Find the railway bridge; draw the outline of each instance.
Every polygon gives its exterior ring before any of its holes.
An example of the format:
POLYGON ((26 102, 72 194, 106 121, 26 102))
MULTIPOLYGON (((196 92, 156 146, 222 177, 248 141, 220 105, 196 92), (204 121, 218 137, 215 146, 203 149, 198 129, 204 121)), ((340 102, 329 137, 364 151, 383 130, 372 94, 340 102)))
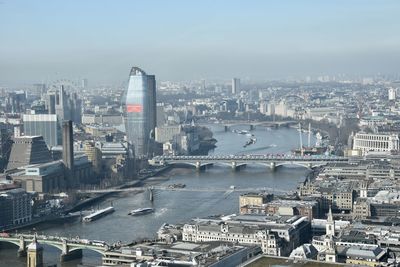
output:
POLYGON ((257 126, 266 127, 271 127, 275 128, 282 127, 287 127, 289 126, 298 124, 298 121, 264 121, 260 122, 252 121, 226 121, 220 124, 224 126, 224 131, 228 131, 233 127, 238 126, 242 126, 246 125, 249 126, 249 130, 254 130, 257 126))
POLYGON ((50 246, 55 247, 61 251, 60 261, 63 262, 83 257, 82 256, 82 250, 85 249, 94 251, 104 256, 104 253, 109 250, 109 246, 105 242, 99 241, 88 241, 90 240, 76 238, 74 239, 62 237, 57 237, 40 235, 22 234, 10 234, 2 233, 0 236, 0 242, 10 243, 18 246, 18 251, 17 255, 20 257, 25 257, 27 253, 27 247, 34 239, 36 236, 36 240, 41 244, 44 244, 50 246))

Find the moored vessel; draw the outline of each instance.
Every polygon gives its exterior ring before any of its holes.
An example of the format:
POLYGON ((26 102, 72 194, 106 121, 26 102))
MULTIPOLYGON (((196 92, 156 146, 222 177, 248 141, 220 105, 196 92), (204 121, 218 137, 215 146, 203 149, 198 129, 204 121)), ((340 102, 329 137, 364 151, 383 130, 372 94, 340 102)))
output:
POLYGON ((82 221, 86 222, 90 222, 98 219, 111 213, 115 211, 114 207, 110 206, 111 207, 106 207, 108 208, 98 210, 93 213, 90 214, 84 217, 83 217, 82 221))

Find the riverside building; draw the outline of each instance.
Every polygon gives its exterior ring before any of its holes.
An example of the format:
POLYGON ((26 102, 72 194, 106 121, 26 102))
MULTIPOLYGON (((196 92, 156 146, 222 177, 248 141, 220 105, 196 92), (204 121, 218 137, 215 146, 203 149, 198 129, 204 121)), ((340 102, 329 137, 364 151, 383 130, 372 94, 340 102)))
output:
POLYGON ((399 136, 396 134, 374 134, 360 133, 356 133, 353 140, 353 150, 360 150, 362 155, 366 155, 370 152, 384 152, 388 153, 396 151, 399 151, 399 136))
POLYGON ((0 192, 0 228, 13 226, 26 223, 32 220, 32 205, 31 203, 32 199, 32 195, 28 193, 24 190, 20 188, 9 190, 8 191, 0 192))

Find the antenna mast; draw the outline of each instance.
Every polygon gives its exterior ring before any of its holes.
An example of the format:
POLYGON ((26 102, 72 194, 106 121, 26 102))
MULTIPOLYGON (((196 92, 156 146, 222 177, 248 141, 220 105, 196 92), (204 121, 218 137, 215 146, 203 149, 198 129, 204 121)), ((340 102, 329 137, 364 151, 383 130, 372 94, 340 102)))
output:
POLYGON ((303 155, 303 146, 302 135, 302 131, 301 124, 299 121, 299 128, 298 126, 299 133, 300 143, 300 147, 301 155, 303 155))

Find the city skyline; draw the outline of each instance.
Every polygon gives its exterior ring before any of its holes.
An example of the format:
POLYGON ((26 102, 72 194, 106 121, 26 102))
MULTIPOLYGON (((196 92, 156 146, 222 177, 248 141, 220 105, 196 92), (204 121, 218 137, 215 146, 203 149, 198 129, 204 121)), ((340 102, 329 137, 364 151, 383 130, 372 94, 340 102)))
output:
POLYGON ((331 3, 312 1, 299 2, 291 1, 274 2, 254 1, 246 5, 236 1, 224 1, 203 3, 188 3, 177 1, 157 1, 141 2, 137 1, 99 2, 92 1, 78 2, 74 1, 62 2, 43 1, 34 3, 23 1, 5 1, 0 3, 0 33, 3 38, 3 48, 0 54, 0 85, 54 80, 60 77, 88 78, 92 84, 121 82, 127 79, 122 73, 132 65, 137 65, 158 74, 159 80, 218 79, 229 79, 236 77, 263 80, 312 75, 333 75, 339 73, 354 75, 370 75, 378 73, 396 73, 400 66, 400 38, 395 33, 400 24, 396 11, 400 5, 397 1, 385 1, 385 5, 374 1, 336 1, 331 3), (139 10, 153 10, 150 15, 139 10))
POLYGON ((400 267, 400 71, 399 1, 354 0, 316 1, 214 0, 194 1, 172 0, 84 0, 54 1, 0 0, 0 267, 87 266, 117 266, 258 267, 347 266, 400 267))

